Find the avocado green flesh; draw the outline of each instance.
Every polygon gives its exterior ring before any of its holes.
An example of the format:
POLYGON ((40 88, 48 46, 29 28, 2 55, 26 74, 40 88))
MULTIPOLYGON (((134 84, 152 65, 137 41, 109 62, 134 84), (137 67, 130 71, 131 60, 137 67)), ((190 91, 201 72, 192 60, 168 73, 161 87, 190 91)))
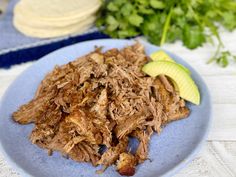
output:
POLYGON ((167 76, 173 80, 177 85, 179 91, 180 97, 197 105, 201 104, 200 103, 200 96, 199 91, 196 85, 190 76, 179 64, 167 61, 153 61, 155 62, 150 62, 143 67, 142 70, 144 72, 150 76, 155 77, 162 74, 167 76))
MULTIPOLYGON (((164 51, 160 50, 158 51, 157 51, 151 54, 150 57, 153 61, 168 61, 176 63, 175 62, 168 54, 167 55, 164 51)), ((190 70, 185 67, 182 65, 180 65, 183 69, 184 70, 189 74, 191 74, 190 70)))
POLYGON ((175 62, 170 56, 163 51, 162 50, 158 50, 160 51, 157 51, 151 54, 150 56, 153 61, 160 61, 158 60, 170 61, 175 62))

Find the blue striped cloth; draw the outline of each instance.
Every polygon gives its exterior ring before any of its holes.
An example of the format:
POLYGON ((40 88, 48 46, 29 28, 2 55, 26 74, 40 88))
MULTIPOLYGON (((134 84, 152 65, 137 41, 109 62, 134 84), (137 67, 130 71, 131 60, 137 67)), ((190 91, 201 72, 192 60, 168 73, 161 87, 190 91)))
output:
POLYGON ((49 53, 62 47, 63 47, 80 42, 88 40, 98 39, 109 38, 108 36, 99 32, 94 28, 83 34, 76 35, 57 38, 45 39, 41 39, 37 38, 27 37, 19 32, 15 29, 12 23, 13 19, 13 9, 18 0, 11 0, 8 7, 7 11, 4 15, 3 19, 0 20, 0 68, 8 68, 15 64, 19 64, 24 62, 36 60, 49 53))

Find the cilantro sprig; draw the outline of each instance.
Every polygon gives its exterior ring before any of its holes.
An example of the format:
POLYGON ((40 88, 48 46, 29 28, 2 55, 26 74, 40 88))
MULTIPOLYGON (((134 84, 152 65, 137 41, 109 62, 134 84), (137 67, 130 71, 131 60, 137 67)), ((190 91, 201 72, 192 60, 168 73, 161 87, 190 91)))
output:
POLYGON ((230 60, 235 61, 235 57, 231 55, 229 51, 225 51, 223 43, 220 37, 218 29, 220 25, 232 32, 236 27, 236 0, 128 0, 113 0, 111 1, 105 1, 102 9, 100 17, 97 21, 97 26, 105 33, 115 38, 122 38, 133 37, 139 35, 144 35, 152 43, 158 45, 162 45, 165 43, 170 43, 180 39, 186 47, 190 49, 194 49, 202 45, 206 42, 212 42, 214 37, 217 39, 217 50, 213 57, 209 61, 208 63, 215 62, 225 68, 230 62, 230 60))

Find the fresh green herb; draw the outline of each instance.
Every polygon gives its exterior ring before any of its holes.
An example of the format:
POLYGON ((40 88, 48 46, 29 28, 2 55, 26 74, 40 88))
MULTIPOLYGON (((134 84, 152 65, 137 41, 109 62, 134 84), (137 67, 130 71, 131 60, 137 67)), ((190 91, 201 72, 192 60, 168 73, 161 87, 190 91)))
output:
POLYGON ((177 40, 182 40, 184 45, 188 48, 194 49, 206 42, 212 42, 214 36, 218 42, 217 50, 214 56, 208 63, 215 62, 221 66, 224 67, 229 64, 229 60, 236 61, 231 59, 233 56, 228 52, 224 52, 224 46, 221 40, 218 30, 219 24, 228 30, 233 31, 236 27, 236 0, 128 0, 113 0, 111 1, 104 1, 104 5, 101 11, 101 15, 97 22, 97 26, 104 32, 114 38, 122 38, 133 37, 139 35, 145 35, 150 42, 158 45, 162 45, 165 43, 173 42, 177 40))
POLYGON ((232 55, 229 51, 223 51, 219 54, 218 52, 217 56, 216 56, 207 62, 209 63, 214 61, 222 67, 226 67, 228 66, 230 61, 235 62, 236 62, 236 56, 232 55))

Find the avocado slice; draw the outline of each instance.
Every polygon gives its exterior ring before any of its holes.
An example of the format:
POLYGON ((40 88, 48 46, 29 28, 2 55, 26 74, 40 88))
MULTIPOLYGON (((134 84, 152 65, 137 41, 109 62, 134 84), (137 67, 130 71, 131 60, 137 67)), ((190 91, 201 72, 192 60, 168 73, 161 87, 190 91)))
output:
POLYGON ((177 85, 179 91, 180 97, 181 97, 186 100, 195 104, 198 105, 200 104, 200 94, 197 86, 193 80, 190 76, 183 68, 180 64, 175 63, 168 61, 152 61, 154 62, 150 62, 143 66, 142 71, 152 77, 155 77, 162 74, 167 76, 173 80, 177 85))
MULTIPOLYGON (((150 54, 150 58, 154 61, 168 61, 176 63, 175 62, 167 53, 166 54, 163 50, 159 50, 159 51, 154 52, 150 54)), ((171 81, 176 91, 179 91, 179 89, 177 85, 174 81, 173 79, 169 78, 171 81)))
POLYGON ((153 52, 150 56, 150 58, 154 61, 160 61, 161 60, 166 61, 175 62, 171 57, 162 50, 158 50, 160 51, 153 52))
MULTIPOLYGON (((175 62, 167 53, 162 50, 158 50, 160 51, 153 52, 150 56, 150 58, 154 61, 168 61, 172 62, 176 63, 175 62)), ((182 65, 180 66, 189 74, 191 74, 190 70, 182 65)))

